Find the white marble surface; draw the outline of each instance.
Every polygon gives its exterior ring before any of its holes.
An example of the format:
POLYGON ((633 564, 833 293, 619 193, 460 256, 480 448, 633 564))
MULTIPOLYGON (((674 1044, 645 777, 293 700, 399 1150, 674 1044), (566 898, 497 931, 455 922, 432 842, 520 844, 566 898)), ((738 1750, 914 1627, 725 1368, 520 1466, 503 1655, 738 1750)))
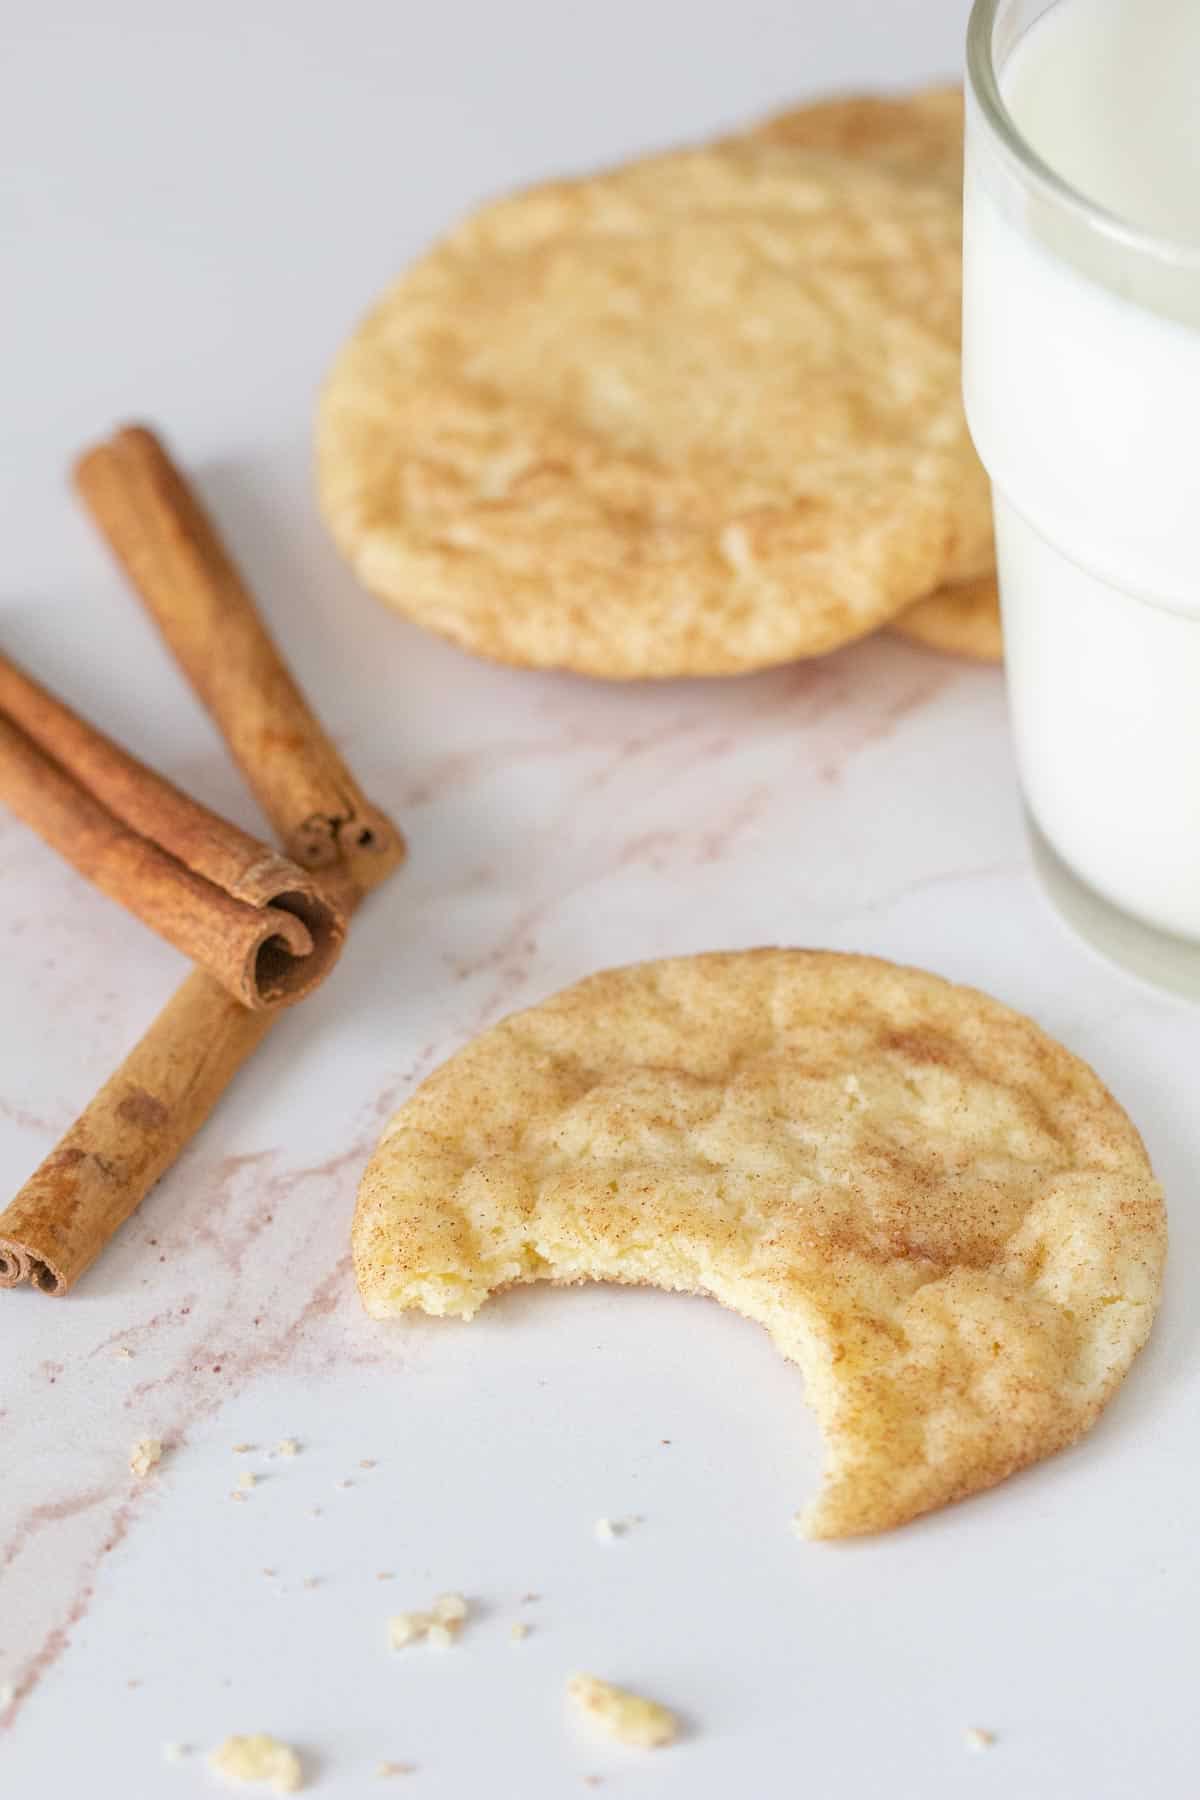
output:
MULTIPOLYGON (((185 1157, 70 1300, 0 1294, 0 1688, 0 1792, 183 1797, 211 1790, 200 1753, 231 1731, 269 1730, 302 1746, 317 1793, 373 1795, 381 1758, 418 1765, 393 1785, 416 1796, 567 1796, 593 1773, 615 1795, 1012 1796, 1016 1800, 1167 1800, 1196 1792, 1195 1622, 1200 1411, 1195 1308, 1198 1014, 1112 974, 1066 937, 1034 890, 1016 805, 1002 679, 881 638, 816 665, 724 684, 605 687, 484 667, 414 633, 358 593, 325 542, 309 496, 306 442, 312 392, 334 343, 375 288, 458 208, 496 186, 729 121, 808 87, 928 76, 955 67, 966 7, 954 0, 752 3, 281 4, 8 8, 0 73, 6 399, 0 413, 1 641, 194 790, 253 827, 254 811, 217 743, 66 493, 70 453, 125 415, 160 421, 200 478, 295 664, 367 785, 411 835, 410 867, 365 910, 336 978, 276 1031, 185 1157), (837 1548, 798 1544, 787 1519, 817 1481, 818 1445, 797 1382, 760 1333, 710 1305, 639 1292, 527 1293, 498 1302, 473 1326, 367 1322, 351 1291, 345 1242, 358 1174, 381 1121, 423 1073, 480 1026, 600 965, 673 951, 778 941, 857 948, 922 963, 1024 1007, 1099 1068, 1142 1126, 1172 1204, 1173 1259, 1166 1305, 1151 1345, 1098 1431, 1080 1447, 991 1494, 881 1540, 837 1548), (582 1741, 563 1720, 561 1683, 579 1665, 640 1685, 681 1709, 690 1737, 652 1761, 582 1741), (471 1594, 481 1615, 454 1652, 387 1654, 384 1618, 447 1587, 471 1594), (136 1482, 126 1456, 143 1434, 171 1445, 159 1472, 136 1482), (617 1544, 595 1542, 597 1515, 645 1517, 617 1544), (263 1476, 242 1504, 229 1499, 242 1465, 263 1476), (998 1734, 984 1755, 963 1748, 971 1724, 998 1734), (288 1434, 303 1445, 294 1461, 264 1455, 288 1434), (197 1747, 177 1768, 162 1760, 168 1740, 197 1747)), ((181 973, 177 958, 91 892, 16 825, 0 821, 0 1177, 13 1191, 157 1009, 181 973)))

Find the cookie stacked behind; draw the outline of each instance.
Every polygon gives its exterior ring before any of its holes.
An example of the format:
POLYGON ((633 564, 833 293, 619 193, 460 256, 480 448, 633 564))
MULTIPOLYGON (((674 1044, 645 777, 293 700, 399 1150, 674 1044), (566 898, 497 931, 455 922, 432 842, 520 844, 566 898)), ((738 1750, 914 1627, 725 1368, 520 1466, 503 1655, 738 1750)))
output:
POLYGON ((893 621, 890 628, 895 632, 927 647, 982 662, 998 662, 1004 660, 999 600, 995 575, 989 575, 973 581, 947 585, 907 609, 893 621))
POLYGON ((842 102, 800 110, 712 146, 651 158, 587 180, 553 183, 486 207, 425 256, 384 298, 338 357, 320 404, 317 477, 327 521, 364 583, 413 619, 476 652, 508 662, 614 677, 691 676, 738 672, 820 654, 894 621, 935 590, 988 577, 993 557, 988 487, 967 435, 959 394, 961 101, 945 91, 896 102, 842 102))
MULTIPOLYGON (((871 161, 924 180, 939 180, 958 202, 961 192, 963 157, 963 101, 959 88, 940 88, 896 98, 875 95, 833 98, 773 115, 752 129, 751 135, 761 141, 871 161)), ((994 573, 973 580, 950 584, 923 598, 891 621, 892 630, 928 647, 979 661, 1002 661, 1003 655, 999 602, 994 573)))

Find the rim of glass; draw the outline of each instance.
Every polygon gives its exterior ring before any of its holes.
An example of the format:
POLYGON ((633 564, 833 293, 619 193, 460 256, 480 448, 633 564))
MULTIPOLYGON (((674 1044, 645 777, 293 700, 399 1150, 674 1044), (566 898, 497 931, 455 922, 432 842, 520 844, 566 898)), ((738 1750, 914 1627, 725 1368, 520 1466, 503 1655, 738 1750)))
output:
POLYGON ((1069 209, 1095 230, 1122 244, 1125 248, 1178 266, 1185 265, 1200 268, 1200 242, 1173 239, 1144 229, 1088 198, 1048 164, 1025 138, 1009 110, 1001 92, 993 52, 996 21, 1002 7, 1012 0, 974 0, 967 31, 967 73, 972 93, 1003 152, 1025 178, 1059 204, 1069 209))

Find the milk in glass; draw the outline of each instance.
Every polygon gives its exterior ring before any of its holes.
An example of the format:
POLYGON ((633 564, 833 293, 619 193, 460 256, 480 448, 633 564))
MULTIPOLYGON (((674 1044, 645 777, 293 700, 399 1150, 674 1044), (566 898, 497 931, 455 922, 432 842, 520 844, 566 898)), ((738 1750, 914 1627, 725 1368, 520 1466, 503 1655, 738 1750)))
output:
POLYGON ((996 57, 999 94, 1019 141, 1007 140, 976 94, 969 104, 964 231, 964 388, 970 428, 993 483, 1004 628, 1015 739, 1025 797, 1039 829, 1077 876, 1111 903, 1160 930, 1200 941, 1200 0, 1059 0, 1047 9, 1011 7, 1007 53, 996 57))

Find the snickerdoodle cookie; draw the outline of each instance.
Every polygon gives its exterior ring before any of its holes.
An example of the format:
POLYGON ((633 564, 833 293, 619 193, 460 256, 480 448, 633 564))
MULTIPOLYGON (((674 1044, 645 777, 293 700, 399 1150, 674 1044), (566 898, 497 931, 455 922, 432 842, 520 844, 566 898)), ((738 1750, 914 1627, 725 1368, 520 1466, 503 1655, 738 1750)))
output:
POLYGON ((427 254, 382 299, 337 357, 320 404, 316 449, 320 500, 331 530, 365 585, 412 619, 485 656, 612 677, 699 675, 752 669, 824 652, 874 629, 944 583, 987 573, 992 557, 988 487, 965 430, 959 394, 960 197, 946 170, 950 154, 945 95, 891 102, 914 139, 890 126, 889 149, 873 156, 825 118, 812 144, 790 141, 781 121, 711 146, 652 157, 592 178, 551 183, 485 207, 427 254))
POLYGON ((1003 641, 999 600, 995 576, 987 576, 973 581, 948 585, 914 604, 891 622, 891 630, 927 647, 979 661, 998 662, 1003 661, 1003 641))
POLYGON ((810 1535, 832 1537, 882 1529, 992 1484, 1078 1438, 1095 1421, 1147 1337, 1158 1299, 1165 1247, 1163 1202, 1136 1129, 1090 1069, 1025 1018, 971 989, 871 958, 791 949, 688 957, 601 973, 487 1031, 428 1078, 393 1118, 362 1180, 352 1240, 365 1305, 379 1317, 415 1308, 469 1319, 495 1290, 526 1281, 615 1280, 708 1294, 767 1328, 782 1353, 799 1364, 828 1449, 824 1486, 804 1518, 810 1535))

